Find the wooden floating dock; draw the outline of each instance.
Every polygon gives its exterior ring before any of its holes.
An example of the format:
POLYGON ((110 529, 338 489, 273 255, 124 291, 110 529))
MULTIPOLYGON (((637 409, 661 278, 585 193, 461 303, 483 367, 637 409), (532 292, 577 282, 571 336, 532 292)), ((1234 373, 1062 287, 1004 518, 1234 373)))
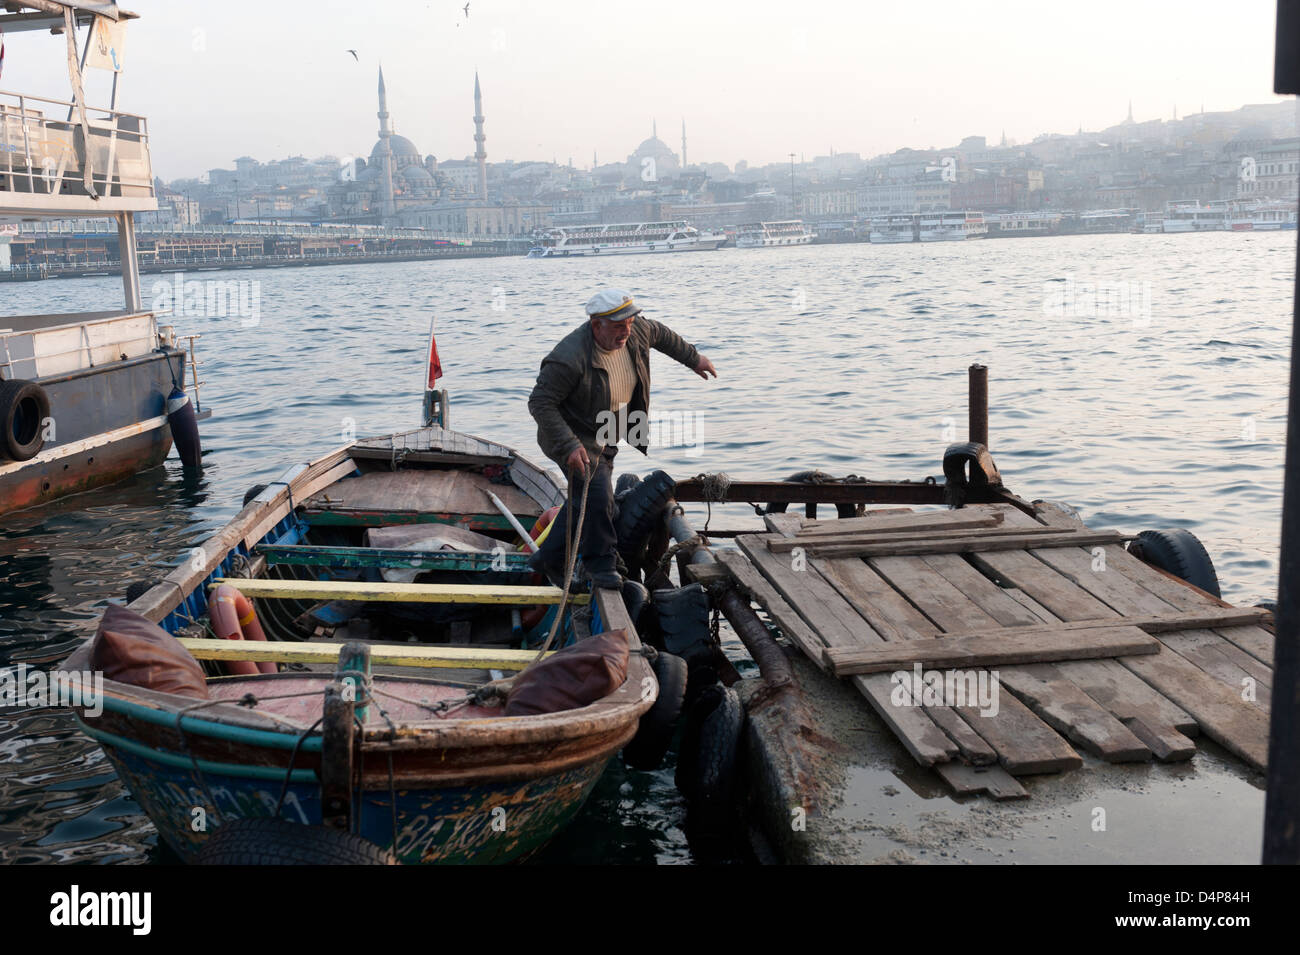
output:
POLYGON ((1110 762, 1189 760, 1199 734, 1213 740, 1257 771, 1265 768, 1273 644, 1265 610, 1232 607, 1132 557, 1115 531, 1094 531, 1050 504, 1027 509, 1006 503, 975 503, 956 510, 915 512, 897 508, 839 520, 813 520, 787 514, 768 514, 766 534, 737 534, 737 550, 714 552, 721 567, 692 567, 696 579, 715 580, 723 576, 762 607, 787 637, 817 666, 852 683, 920 765, 934 768, 958 792, 986 792, 997 799, 1026 796, 1015 776, 1065 771, 1081 766, 1080 749, 1110 762), (974 687, 996 670, 996 708, 928 693, 914 700, 916 668, 952 686, 974 687))

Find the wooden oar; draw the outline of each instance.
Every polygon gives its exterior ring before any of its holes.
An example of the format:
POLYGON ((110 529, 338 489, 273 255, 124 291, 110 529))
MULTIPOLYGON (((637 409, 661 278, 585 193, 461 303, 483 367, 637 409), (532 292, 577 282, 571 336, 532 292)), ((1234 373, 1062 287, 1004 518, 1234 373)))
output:
POLYGON ((491 491, 486 491, 487 496, 520 536, 529 552, 534 553, 538 551, 539 547, 534 541, 530 533, 526 531, 508 507, 491 491))

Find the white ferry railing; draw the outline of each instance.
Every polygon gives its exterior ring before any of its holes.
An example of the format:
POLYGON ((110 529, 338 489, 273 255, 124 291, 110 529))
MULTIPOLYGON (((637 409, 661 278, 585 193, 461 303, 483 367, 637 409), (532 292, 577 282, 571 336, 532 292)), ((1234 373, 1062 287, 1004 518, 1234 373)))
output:
POLYGON ((0 206, 6 194, 91 198, 85 186, 85 172, 88 156, 91 169, 91 187, 99 197, 153 199, 154 187, 148 143, 147 119, 137 114, 88 107, 89 141, 80 123, 47 114, 72 113, 73 102, 0 90, 0 206))

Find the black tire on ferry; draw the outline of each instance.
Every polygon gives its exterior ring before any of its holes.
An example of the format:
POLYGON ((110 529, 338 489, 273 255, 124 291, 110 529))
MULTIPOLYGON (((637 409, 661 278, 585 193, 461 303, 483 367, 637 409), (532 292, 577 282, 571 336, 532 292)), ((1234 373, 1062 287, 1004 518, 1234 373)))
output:
POLYGON ((255 484, 246 490, 243 499, 243 505, 245 506, 267 488, 267 484, 255 484))
POLYGON ((622 752, 624 762, 629 767, 640 770, 653 770, 659 768, 671 744, 683 706, 689 670, 685 661, 671 654, 658 652, 653 667, 659 690, 657 699, 650 709, 641 717, 636 735, 622 752))
POLYGON ((398 862, 392 853, 357 835, 319 826, 309 826, 278 819, 231 819, 211 834, 197 856, 197 864, 204 865, 394 865, 398 862))
POLYGON ((0 383, 0 428, 3 432, 3 437, 0 441, 0 453, 16 461, 29 460, 41 450, 44 442, 44 423, 49 419, 51 407, 48 395, 40 385, 26 380, 9 380, 0 383))
POLYGON ((1145 530, 1128 544, 1128 552, 1148 564, 1169 572, 1217 598, 1221 597, 1220 585, 1211 559, 1201 542, 1190 532, 1182 528, 1166 531, 1145 530))

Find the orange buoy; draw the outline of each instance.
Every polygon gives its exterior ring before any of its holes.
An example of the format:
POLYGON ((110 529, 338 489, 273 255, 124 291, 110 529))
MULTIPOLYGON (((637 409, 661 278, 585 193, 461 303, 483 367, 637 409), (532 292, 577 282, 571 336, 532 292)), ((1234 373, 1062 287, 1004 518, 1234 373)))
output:
MULTIPOLYGON (((209 615, 213 630, 218 638, 235 640, 248 639, 266 642, 267 638, 257 619, 256 613, 251 601, 232 584, 224 583, 217 588, 209 605, 209 615)), ((259 673, 274 673, 279 670, 274 662, 227 661, 224 668, 232 675, 251 675, 259 673)))

